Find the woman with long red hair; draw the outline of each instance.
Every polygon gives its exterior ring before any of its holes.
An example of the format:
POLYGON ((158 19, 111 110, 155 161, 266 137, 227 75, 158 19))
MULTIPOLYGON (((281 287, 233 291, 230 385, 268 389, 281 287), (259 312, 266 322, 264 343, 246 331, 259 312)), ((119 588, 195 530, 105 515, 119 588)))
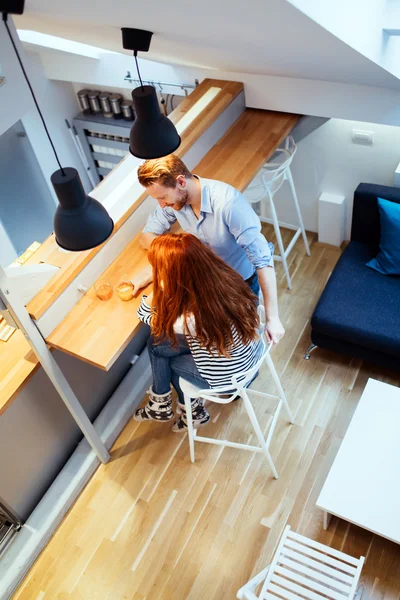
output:
MULTIPOLYGON (((150 246, 148 258, 153 270, 153 295, 143 296, 138 312, 139 319, 151 326, 151 335, 148 344, 153 376, 153 384, 149 391, 149 400, 145 407, 136 410, 135 420, 169 421, 174 419, 171 385, 176 389, 182 414, 173 427, 173 431, 184 431, 187 426, 183 394, 179 386, 179 376, 201 388, 208 388, 230 385, 232 376, 253 367, 261 356, 263 345, 258 331, 259 325, 256 298, 243 278, 194 235, 186 233, 173 234, 167 233, 157 237, 150 246), (182 335, 187 339, 186 352, 182 349, 182 335)), ((193 421, 196 427, 206 424, 210 418, 200 399, 194 398, 192 402, 193 421)))

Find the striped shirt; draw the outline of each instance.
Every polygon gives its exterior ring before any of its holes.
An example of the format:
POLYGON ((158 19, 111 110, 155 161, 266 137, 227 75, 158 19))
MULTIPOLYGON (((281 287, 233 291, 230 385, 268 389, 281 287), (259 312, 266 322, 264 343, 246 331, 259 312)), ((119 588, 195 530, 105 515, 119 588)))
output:
MULTIPOLYGON (((231 377, 252 368, 257 363, 261 356, 263 351, 264 346, 261 336, 247 344, 243 344, 235 327, 232 328, 233 337, 233 343, 229 351, 229 357, 218 354, 216 350, 211 352, 201 345, 195 335, 195 326, 194 319, 188 319, 188 329, 184 328, 184 321, 182 316, 175 324, 174 329, 177 334, 182 333, 185 335, 192 355, 197 368, 200 374, 209 384, 211 388, 223 386, 231 386, 231 377)), ((143 296, 137 313, 140 320, 146 324, 151 325, 151 308, 146 302, 147 296, 143 296)))

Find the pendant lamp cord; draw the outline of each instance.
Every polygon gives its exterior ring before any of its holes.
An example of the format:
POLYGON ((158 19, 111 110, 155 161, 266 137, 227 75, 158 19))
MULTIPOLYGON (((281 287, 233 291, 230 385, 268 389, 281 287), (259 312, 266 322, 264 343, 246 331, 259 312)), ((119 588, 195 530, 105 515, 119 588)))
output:
POLYGON ((3 12, 3 20, 12 44, 19 62, 27 83, 31 92, 34 102, 43 124, 45 130, 53 151, 58 164, 63 176, 65 176, 64 170, 61 164, 50 135, 43 116, 39 106, 32 87, 19 54, 15 43, 9 28, 7 20, 8 20, 8 14, 5 12, 3 12))
POLYGON ((139 68, 137 56, 137 50, 134 50, 134 56, 136 64, 137 71, 142 90, 144 93, 144 88, 140 73, 139 68))

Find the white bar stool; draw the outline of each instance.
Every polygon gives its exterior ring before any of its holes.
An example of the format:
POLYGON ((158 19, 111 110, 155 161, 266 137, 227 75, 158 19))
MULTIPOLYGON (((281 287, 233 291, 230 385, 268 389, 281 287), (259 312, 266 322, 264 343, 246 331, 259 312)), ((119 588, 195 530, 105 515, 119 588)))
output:
MULTIPOLYGON (((181 377, 179 383, 184 396, 187 419, 189 445, 191 462, 195 461, 194 441, 247 450, 264 454, 275 478, 278 479, 278 474, 269 451, 269 448, 281 409, 284 405, 291 424, 293 421, 293 417, 279 378, 270 355, 272 344, 267 345, 263 334, 264 349, 261 357, 255 366, 251 369, 233 376, 231 380, 232 384, 228 386, 209 389, 201 389, 190 383, 181 377), (256 446, 211 438, 199 436, 193 426, 190 398, 200 398, 220 404, 227 404, 233 401, 238 395, 242 399, 251 424, 260 445, 256 446), (267 398, 275 398, 279 400, 274 412, 266 440, 265 439, 250 399, 249 395, 267 398), (264 362, 267 364, 278 391, 278 396, 273 395, 246 388, 252 381, 264 362), (221 394, 229 394, 229 398, 221 398, 221 394)), ((259 313, 264 311, 264 307, 259 307, 259 313)))
POLYGON ((251 204, 255 204, 261 202, 261 221, 273 224, 279 248, 280 255, 274 255, 274 259, 282 262, 287 280, 288 288, 292 289, 291 280, 287 263, 287 258, 301 234, 302 235, 307 255, 310 256, 310 251, 296 192, 290 168, 291 163, 298 148, 290 135, 286 141, 285 148, 278 148, 275 152, 273 162, 266 162, 253 182, 249 185, 244 194, 251 204), (274 197, 286 180, 289 185, 297 217, 298 224, 294 225, 282 222, 279 222, 274 202, 274 197), (280 225, 287 228, 295 230, 295 234, 285 250, 280 231, 280 225), (268 198, 272 218, 267 218, 265 207, 262 202, 268 198))
POLYGON ((263 570, 238 591, 237 596, 238 600, 278 600, 277 597, 289 600, 347 600, 360 599, 362 595, 362 589, 357 589, 364 562, 364 556, 358 559, 296 533, 287 526, 270 565, 263 570), (256 591, 260 586, 261 590, 256 595, 256 591))

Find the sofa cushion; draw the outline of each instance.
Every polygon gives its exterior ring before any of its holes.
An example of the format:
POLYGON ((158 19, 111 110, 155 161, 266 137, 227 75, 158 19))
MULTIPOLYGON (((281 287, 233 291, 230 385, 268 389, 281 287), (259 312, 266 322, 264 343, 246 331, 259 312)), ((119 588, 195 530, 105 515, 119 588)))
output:
POLYGON ((377 199, 380 216, 380 251, 377 256, 367 263, 367 266, 378 271, 383 274, 390 275, 400 275, 400 205, 380 198, 377 199))
POLYGON ((329 280, 314 312, 311 323, 314 331, 346 341, 400 357, 400 279, 383 275, 377 271, 366 268, 365 264, 376 254, 376 248, 352 241, 346 248, 338 262, 329 280))

